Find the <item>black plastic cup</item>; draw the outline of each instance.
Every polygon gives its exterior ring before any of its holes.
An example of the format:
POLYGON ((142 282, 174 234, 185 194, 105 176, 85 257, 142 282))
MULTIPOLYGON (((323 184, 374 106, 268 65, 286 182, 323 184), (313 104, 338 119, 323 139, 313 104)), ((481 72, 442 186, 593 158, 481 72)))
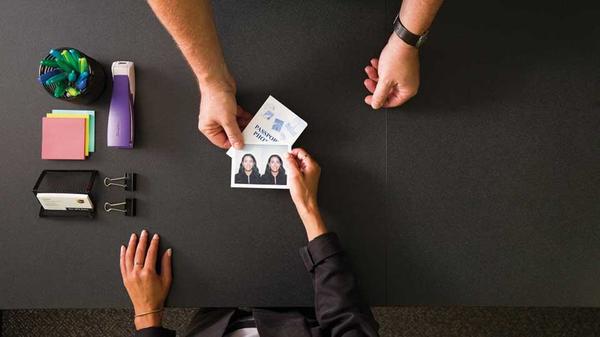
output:
MULTIPOLYGON (((46 91, 53 97, 62 100, 74 103, 83 104, 89 104, 96 100, 102 93, 105 87, 106 77, 105 72, 101 64, 81 51, 74 48, 64 47, 54 49, 59 51, 73 49, 77 50, 82 57, 86 57, 89 68, 89 75, 86 88, 82 90, 78 96, 69 96, 65 93, 60 97, 54 97, 54 91, 57 84, 47 85, 46 83, 42 83, 42 85, 46 91)), ((55 69, 51 67, 42 65, 40 63, 38 76, 40 76, 55 69)), ((44 59, 48 60, 52 60, 55 58, 49 53, 44 59)))

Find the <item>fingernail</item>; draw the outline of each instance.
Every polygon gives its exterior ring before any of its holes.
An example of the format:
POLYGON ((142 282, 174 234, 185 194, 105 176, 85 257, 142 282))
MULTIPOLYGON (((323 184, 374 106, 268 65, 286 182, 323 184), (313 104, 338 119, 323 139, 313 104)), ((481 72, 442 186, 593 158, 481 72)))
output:
POLYGON ((142 229, 141 236, 145 236, 149 233, 146 232, 148 231, 144 229, 143 231, 142 229))
POLYGON ((158 234, 154 234, 152 239, 155 240, 159 238, 158 234))
POLYGON ((125 246, 123 245, 122 244, 120 248, 120 252, 122 255, 125 251, 125 246))
POLYGON ((131 240, 135 239, 136 235, 135 233, 132 233, 130 238, 131 240))
POLYGON ((172 256, 172 250, 170 247, 167 251, 168 256, 172 256))
POLYGON ((242 147, 240 142, 234 142, 233 147, 237 149, 240 149, 242 147))

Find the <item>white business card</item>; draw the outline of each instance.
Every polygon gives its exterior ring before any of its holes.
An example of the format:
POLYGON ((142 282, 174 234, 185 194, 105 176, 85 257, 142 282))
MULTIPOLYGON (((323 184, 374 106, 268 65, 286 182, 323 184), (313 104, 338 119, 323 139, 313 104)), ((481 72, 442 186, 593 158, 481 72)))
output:
POLYGON ((57 193, 37 193, 37 197, 40 203, 45 210, 64 210, 62 211, 71 210, 89 210, 94 209, 89 195, 85 194, 57 193))

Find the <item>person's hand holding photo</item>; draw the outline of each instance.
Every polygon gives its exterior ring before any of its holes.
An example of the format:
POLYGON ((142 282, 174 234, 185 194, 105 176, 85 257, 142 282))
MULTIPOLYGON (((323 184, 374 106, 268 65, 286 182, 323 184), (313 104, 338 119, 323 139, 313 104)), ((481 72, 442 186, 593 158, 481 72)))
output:
POLYGON ((244 139, 241 131, 246 127, 252 118, 252 115, 237 104, 235 96, 235 86, 230 89, 218 89, 218 85, 216 90, 212 88, 205 89, 201 87, 201 94, 200 109, 198 123, 198 129, 203 134, 215 145, 226 150, 232 147, 240 149, 244 146, 244 139))
POLYGON ((288 170, 288 182, 290 186, 290 194, 307 232, 308 240, 311 241, 318 236, 327 232, 326 227, 321 217, 317 202, 317 194, 320 175, 321 170, 318 164, 304 149, 296 148, 286 155, 285 159, 288 170))

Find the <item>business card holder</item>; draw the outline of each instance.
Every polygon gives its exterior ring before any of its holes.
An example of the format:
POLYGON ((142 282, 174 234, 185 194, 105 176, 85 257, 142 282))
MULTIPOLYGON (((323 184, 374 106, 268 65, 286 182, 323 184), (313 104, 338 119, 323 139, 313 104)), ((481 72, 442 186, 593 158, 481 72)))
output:
POLYGON ((95 180, 98 174, 97 170, 43 170, 39 176, 33 188, 33 192, 36 199, 40 205, 39 217, 86 217, 93 218, 95 214, 96 209, 92 192, 95 180), (62 198, 68 198, 64 202, 62 198))

